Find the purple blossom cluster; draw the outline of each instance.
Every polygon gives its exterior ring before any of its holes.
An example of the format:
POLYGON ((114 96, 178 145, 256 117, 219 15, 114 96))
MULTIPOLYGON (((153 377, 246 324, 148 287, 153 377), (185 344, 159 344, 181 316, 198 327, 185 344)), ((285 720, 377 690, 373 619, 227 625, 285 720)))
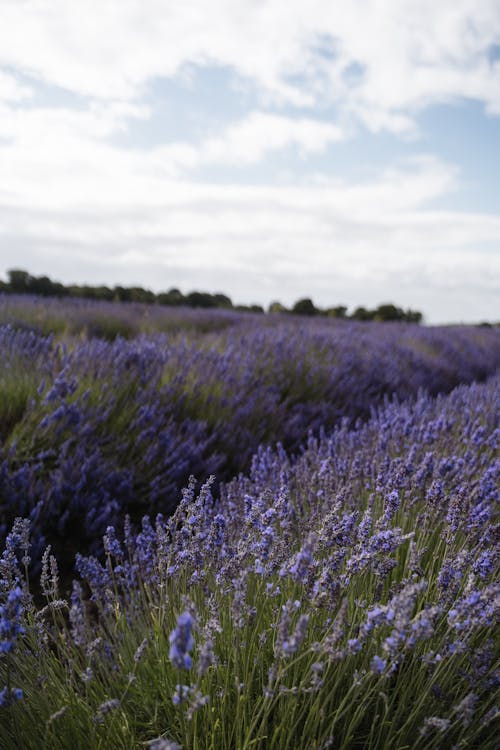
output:
MULTIPOLYGON (((448 396, 434 399, 422 394, 414 404, 387 405, 367 423, 353 430, 343 423, 329 437, 311 438, 303 453, 293 461, 283 450, 262 449, 255 457, 249 477, 242 475, 221 487, 220 498, 213 498, 210 481, 196 495, 194 482, 185 490, 181 503, 169 519, 158 516, 154 525, 145 516, 142 531, 135 536, 126 530, 123 544, 117 541, 114 528, 108 529, 104 542, 109 558, 104 565, 94 558, 79 558, 78 568, 96 603, 103 608, 111 606, 112 589, 119 585, 121 602, 133 602, 135 587, 146 584, 156 589, 179 580, 213 586, 230 597, 234 627, 242 628, 255 617, 255 603, 249 598, 250 580, 261 579, 270 600, 286 591, 294 595, 276 616, 275 653, 285 657, 295 653, 307 635, 310 612, 299 613, 302 601, 320 610, 339 613, 322 645, 330 659, 344 659, 362 652, 372 653, 371 668, 376 673, 393 674, 411 653, 435 663, 464 652, 482 630, 492 628, 499 615, 499 588, 494 579, 500 551, 491 526, 498 501, 498 467, 495 457, 499 442, 498 417, 500 382, 498 378, 485 385, 461 387, 448 396), (347 626, 343 600, 346 590, 366 587, 368 580, 371 601, 359 604, 359 614, 347 626), (446 632, 439 654, 428 654, 425 647, 439 632, 446 632), (472 440, 467 426, 471 418, 482 420, 482 438, 472 440), (435 537, 435 559, 429 560, 428 541, 435 537), (433 440, 422 441, 431 424, 433 440), (477 506, 486 509, 478 521, 477 506), (432 582, 423 572, 433 570, 432 582)), ((170 658, 178 669, 191 667, 193 616, 185 611, 172 632, 170 658)))
POLYGON ((194 646, 194 640, 192 635, 193 619, 189 612, 184 612, 179 617, 175 628, 170 635, 170 648, 169 657, 173 665, 178 669, 190 669, 192 665, 192 660, 190 653, 194 646))
MULTIPOLYGON (((25 633, 25 629, 22 623, 23 603, 23 592, 20 586, 16 585, 14 588, 10 589, 4 598, 4 603, 0 605, 0 658, 8 659, 10 654, 15 648, 17 639, 25 633)), ((8 684, 3 687, 0 691, 0 707, 6 707, 15 702, 23 699, 23 692, 21 688, 13 688, 8 684)))
POLYGON ((23 593, 21 587, 17 586, 9 591, 5 603, 0 606, 0 654, 6 654, 13 651, 17 637, 24 632, 24 628, 21 623, 23 593))

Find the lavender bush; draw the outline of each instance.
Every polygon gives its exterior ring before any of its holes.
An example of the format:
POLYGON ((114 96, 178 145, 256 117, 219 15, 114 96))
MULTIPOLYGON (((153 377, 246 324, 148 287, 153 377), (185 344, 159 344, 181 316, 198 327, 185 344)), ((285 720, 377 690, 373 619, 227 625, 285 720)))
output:
POLYGON ((127 519, 121 527, 108 526, 103 541, 106 559, 77 555, 78 576, 68 598, 59 592, 57 564, 49 549, 42 555, 40 588, 45 602, 37 602, 30 591, 30 522, 18 520, 8 535, 0 566, 1 636, 9 645, 0 656, 0 686, 8 704, 0 709, 0 746, 7 748, 270 748, 495 748, 499 667, 494 638, 499 612, 497 509, 500 378, 458 388, 446 397, 421 393, 414 402, 388 403, 354 428, 345 419, 329 434, 312 436, 295 459, 282 448, 261 447, 252 458, 251 469, 214 492, 211 480, 198 491, 190 481, 173 516, 144 517, 138 534, 127 519))

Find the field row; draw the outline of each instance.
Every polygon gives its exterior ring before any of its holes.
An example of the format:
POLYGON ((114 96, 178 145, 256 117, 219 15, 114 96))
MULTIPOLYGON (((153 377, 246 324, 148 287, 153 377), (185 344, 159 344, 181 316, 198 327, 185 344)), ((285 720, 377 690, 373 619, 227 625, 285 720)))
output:
POLYGON ((173 511, 191 474, 201 482, 214 474, 220 483, 248 470, 258 447, 280 443, 289 454, 298 452, 309 434, 328 433, 345 418, 351 425, 358 419, 365 420, 384 400, 414 398, 421 389, 430 394, 449 391, 460 383, 484 379, 500 366, 500 335, 497 329, 477 328, 423 329, 413 326, 277 320, 272 325, 258 326, 246 315, 231 323, 230 328, 180 337, 157 334, 109 342, 96 338, 80 340, 71 337, 62 342, 13 325, 0 326, 0 500, 0 536, 4 537, 16 516, 30 517, 41 549, 48 542, 63 555, 77 549, 97 551, 107 526, 118 522, 128 512, 136 521, 145 513, 173 511))

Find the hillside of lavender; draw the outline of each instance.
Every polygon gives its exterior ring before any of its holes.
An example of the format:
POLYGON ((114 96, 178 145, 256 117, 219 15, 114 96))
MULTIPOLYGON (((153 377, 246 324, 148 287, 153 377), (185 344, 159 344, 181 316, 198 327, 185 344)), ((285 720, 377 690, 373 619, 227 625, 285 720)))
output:
POLYGON ((499 666, 494 633, 499 614, 498 558, 500 330, 488 327, 424 327, 189 309, 9 297, 0 301, 0 531, 4 550, 0 562, 0 747, 11 748, 311 748, 494 748, 499 666))

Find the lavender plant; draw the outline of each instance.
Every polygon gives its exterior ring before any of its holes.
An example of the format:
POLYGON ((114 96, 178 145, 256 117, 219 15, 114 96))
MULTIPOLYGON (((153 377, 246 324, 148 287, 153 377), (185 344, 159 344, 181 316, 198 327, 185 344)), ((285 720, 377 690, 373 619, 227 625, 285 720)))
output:
POLYGON ((16 522, 0 564, 2 607, 22 592, 23 608, 8 617, 17 629, 13 646, 0 661, 0 681, 22 690, 22 698, 0 709, 0 747, 11 748, 117 747, 194 748, 473 748, 494 749, 499 667, 494 635, 499 613, 497 514, 500 378, 457 388, 450 395, 433 398, 422 393, 415 402, 385 404, 367 422, 352 429, 345 420, 330 435, 312 436, 299 456, 263 446, 254 456, 250 472, 222 486, 216 495, 211 480, 198 491, 190 481, 173 516, 144 518, 138 534, 127 520, 120 530, 110 525, 104 536, 105 560, 79 555, 71 597, 60 597, 55 563, 47 551, 42 568, 45 603, 33 601, 25 574, 29 567, 25 523, 16 522))

